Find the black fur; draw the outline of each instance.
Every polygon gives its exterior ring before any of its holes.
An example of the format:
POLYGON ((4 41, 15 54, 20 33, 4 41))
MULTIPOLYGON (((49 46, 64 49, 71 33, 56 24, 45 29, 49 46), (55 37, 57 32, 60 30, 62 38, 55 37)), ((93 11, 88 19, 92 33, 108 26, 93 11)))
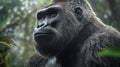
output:
MULTIPOLYGON (((63 0, 57 1, 59 0, 54 0, 53 3, 54 5, 51 5, 45 8, 47 10, 50 8, 56 7, 54 6, 57 5, 61 5, 58 7, 60 11, 60 15, 58 19, 57 23, 51 24, 45 27, 40 27, 40 32, 47 31, 42 29, 44 29, 44 28, 52 30, 52 31, 54 34, 54 36, 53 37, 45 38, 39 37, 35 37, 36 45, 37 50, 41 53, 40 54, 33 56, 30 61, 30 67, 120 67, 120 59, 118 58, 109 58, 111 57, 98 58, 96 55, 98 52, 104 48, 111 47, 115 46, 120 47, 120 34, 117 30, 110 26, 106 25, 99 20, 101 19, 98 19, 92 9, 89 5, 86 0, 63 0), (77 7, 78 11, 75 11, 77 7), (62 3, 63 4, 58 4, 58 3, 62 3), (78 15, 76 14, 77 12, 78 14, 78 15), (54 28, 53 26, 54 24, 54 28)), ((36 29, 35 32, 36 34, 36 29)))

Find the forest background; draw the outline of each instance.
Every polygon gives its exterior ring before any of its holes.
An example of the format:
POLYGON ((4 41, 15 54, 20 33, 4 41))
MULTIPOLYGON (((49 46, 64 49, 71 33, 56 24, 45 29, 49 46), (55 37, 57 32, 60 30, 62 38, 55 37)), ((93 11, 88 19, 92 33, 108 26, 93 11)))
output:
MULTIPOLYGON (((33 39, 33 35, 34 25, 36 21, 35 16, 37 10, 41 9, 45 6, 49 4, 52 1, 50 0, 6 0, 0 0, 0 35, 5 35, 11 37, 14 41, 16 45, 17 46, 12 46, 9 54, 10 56, 10 63, 9 61, 10 67, 24 67, 24 65, 26 65, 32 55, 36 52, 34 47, 35 43, 33 39)), ((96 14, 104 23, 112 26, 116 28, 120 31, 120 0, 88 0, 92 6, 96 14)))

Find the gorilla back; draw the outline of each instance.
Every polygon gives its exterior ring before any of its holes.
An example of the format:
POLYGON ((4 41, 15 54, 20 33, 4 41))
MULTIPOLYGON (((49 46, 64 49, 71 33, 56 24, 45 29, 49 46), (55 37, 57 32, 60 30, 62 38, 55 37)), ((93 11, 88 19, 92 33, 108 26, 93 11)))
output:
POLYGON ((109 57, 99 58, 96 56, 97 53, 104 48, 111 47, 115 46, 120 47, 120 34, 117 30, 110 26, 106 25, 100 21, 100 19, 96 17, 96 16, 89 4, 86 0, 53 0, 53 2, 49 5, 43 9, 38 11, 37 14, 37 22, 35 28, 34 34, 34 38, 36 43, 36 48, 40 54, 38 54, 32 57, 30 61, 30 67, 120 67, 120 59, 113 58, 109 57))

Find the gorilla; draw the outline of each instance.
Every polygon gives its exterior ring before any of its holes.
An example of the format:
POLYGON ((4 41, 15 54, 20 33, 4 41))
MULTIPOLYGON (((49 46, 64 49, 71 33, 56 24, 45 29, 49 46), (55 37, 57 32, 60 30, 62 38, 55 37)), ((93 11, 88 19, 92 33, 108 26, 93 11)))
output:
POLYGON ((116 47, 114 46, 120 47, 120 33, 115 29, 111 26, 109 26, 103 23, 96 15, 91 7, 87 1, 88 0, 53 0, 51 4, 45 7, 44 9, 38 10, 36 16, 37 22, 35 26, 34 33, 34 39, 36 44, 35 46, 38 52, 38 54, 34 55, 30 60, 29 65, 30 63, 30 67, 120 67, 120 60, 119 58, 103 57, 97 57, 97 53, 101 50, 105 48, 112 47, 116 47))

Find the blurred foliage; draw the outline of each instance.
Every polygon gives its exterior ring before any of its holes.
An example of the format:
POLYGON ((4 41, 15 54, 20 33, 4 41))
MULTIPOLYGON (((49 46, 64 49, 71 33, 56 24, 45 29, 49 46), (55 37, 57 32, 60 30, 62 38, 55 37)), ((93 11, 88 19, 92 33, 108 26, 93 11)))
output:
MULTIPOLYGON (((6 0, 0 0, 0 35, 5 35, 10 37, 13 38, 16 44, 16 46, 13 46, 10 53, 11 55, 10 63, 10 67, 24 67, 24 65, 26 65, 29 59, 35 52, 34 46, 35 44, 33 38, 33 33, 34 25, 36 21, 35 16, 36 11, 42 8, 48 4, 49 4, 51 0, 6 0)), ((119 9, 120 4, 120 0, 88 0, 91 4, 92 5, 95 12, 96 12, 97 16, 101 18, 104 23, 105 21, 105 23, 113 26, 120 30, 120 19, 117 18, 120 18, 120 7, 119 9)))
POLYGON ((15 45, 12 39, 6 36, 0 36, 0 67, 9 67, 8 64, 9 66, 9 61, 10 55, 9 54, 10 46, 15 45))
POLYGON ((116 28, 120 31, 120 0, 88 0, 92 6, 94 10, 98 17, 102 19, 103 22, 116 28))
POLYGON ((98 53, 98 57, 109 57, 120 58, 120 47, 113 47, 109 48, 106 48, 102 50, 98 53))
POLYGON ((34 47, 33 36, 32 38, 33 33, 34 25, 36 21, 35 20, 35 14, 37 10, 42 8, 49 3, 50 0, 7 0, 9 1, 4 0, 0 0, 0 35, 5 35, 10 37, 13 38, 16 43, 16 46, 13 46, 10 53, 11 54, 10 63, 10 67, 24 67, 28 61, 29 59, 34 53, 35 52, 34 47))

